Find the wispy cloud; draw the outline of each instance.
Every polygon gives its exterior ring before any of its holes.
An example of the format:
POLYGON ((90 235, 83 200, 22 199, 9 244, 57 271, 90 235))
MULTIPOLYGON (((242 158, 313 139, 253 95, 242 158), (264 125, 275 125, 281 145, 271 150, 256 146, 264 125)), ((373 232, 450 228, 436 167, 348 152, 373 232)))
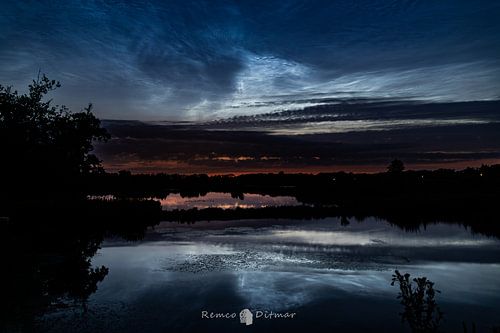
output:
POLYGON ((327 103, 316 98, 360 97, 371 98, 414 98, 439 101, 499 99, 500 83, 500 25, 497 21, 500 5, 490 1, 471 2, 449 0, 431 3, 422 1, 372 1, 342 2, 320 1, 269 1, 257 4, 253 0, 230 3, 223 1, 117 1, 113 2, 68 0, 26 2, 2 1, 0 48, 0 78, 3 84, 25 85, 40 69, 64 83, 56 99, 77 109, 92 100, 100 117, 136 119, 179 119, 202 120, 299 108, 327 103))

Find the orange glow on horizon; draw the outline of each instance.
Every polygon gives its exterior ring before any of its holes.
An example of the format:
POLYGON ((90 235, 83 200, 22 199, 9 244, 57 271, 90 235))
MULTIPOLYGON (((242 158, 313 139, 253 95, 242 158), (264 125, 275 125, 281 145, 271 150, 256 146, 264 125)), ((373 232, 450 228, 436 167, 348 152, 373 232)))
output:
MULTIPOLYGON (((257 173, 277 173, 281 172, 290 173, 303 173, 312 174, 343 171, 357 173, 375 173, 385 171, 389 161, 385 164, 373 164, 369 165, 357 164, 329 165, 322 166, 314 165, 309 166, 303 165, 278 165, 242 167, 237 165, 217 166, 212 166, 192 164, 187 162, 166 160, 150 161, 131 160, 129 161, 121 161, 117 163, 104 162, 103 165, 107 172, 116 172, 120 170, 128 170, 134 173, 153 174, 158 173, 181 174, 233 175, 237 175, 257 173)), ((405 163, 407 170, 435 170, 441 168, 461 170, 470 167, 479 167, 484 164, 487 165, 500 164, 500 159, 481 159, 477 160, 472 160, 440 162, 405 163)))

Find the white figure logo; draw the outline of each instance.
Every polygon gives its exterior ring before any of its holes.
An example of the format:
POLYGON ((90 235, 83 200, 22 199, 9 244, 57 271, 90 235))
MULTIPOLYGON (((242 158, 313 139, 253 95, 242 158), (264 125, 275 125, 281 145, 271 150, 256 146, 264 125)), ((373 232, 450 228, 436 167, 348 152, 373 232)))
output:
POLYGON ((248 309, 244 309, 240 312, 239 317, 240 315, 240 323, 248 325, 252 325, 253 323, 253 316, 252 312, 248 309))

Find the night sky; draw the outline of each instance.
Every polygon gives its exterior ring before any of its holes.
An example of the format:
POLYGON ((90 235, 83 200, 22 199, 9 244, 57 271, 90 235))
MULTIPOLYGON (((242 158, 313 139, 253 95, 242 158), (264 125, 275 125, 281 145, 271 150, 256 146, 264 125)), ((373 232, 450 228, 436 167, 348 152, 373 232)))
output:
POLYGON ((500 139, 496 125, 500 120, 500 78, 500 2, 455 0, 429 1, 283 1, 1 1, 0 22, 0 84, 13 86, 21 91, 41 71, 63 84, 53 97, 57 102, 78 111, 89 102, 94 103, 96 115, 103 119, 115 137, 107 147, 99 148, 108 166, 116 168, 142 164, 148 171, 156 165, 174 165, 171 170, 176 171, 178 163, 190 165, 196 172, 226 162, 219 170, 241 169, 242 164, 256 162, 243 168, 270 168, 292 167, 381 164, 393 157, 402 156, 417 164, 493 160, 500 158, 500 139), (180 142, 179 135, 170 136, 173 131, 188 135, 180 142), (190 121, 181 126, 170 121, 190 121), (140 120, 125 124, 117 120, 140 120), (485 103, 459 103, 479 100, 485 103), (231 145, 240 141, 239 150, 231 145), (274 150, 269 147, 289 147, 274 150))

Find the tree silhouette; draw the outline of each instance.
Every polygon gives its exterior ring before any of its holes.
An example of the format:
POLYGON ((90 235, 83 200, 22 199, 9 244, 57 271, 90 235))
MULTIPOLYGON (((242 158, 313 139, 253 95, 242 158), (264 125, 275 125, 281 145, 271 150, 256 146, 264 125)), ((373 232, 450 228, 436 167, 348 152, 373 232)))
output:
POLYGON ((9 87, 0 86, 0 148, 5 162, 0 165, 0 176, 5 181, 9 180, 18 182, 22 180, 32 188, 43 183, 53 186, 60 185, 85 174, 102 171, 99 159, 91 153, 94 140, 107 140, 109 136, 105 129, 101 128, 100 121, 93 115, 91 103, 80 112, 72 112, 64 106, 52 105, 52 99, 46 99, 47 94, 59 87, 60 83, 43 75, 28 86, 28 93, 21 94, 9 87))
POLYGON ((400 160, 398 159, 394 159, 389 165, 386 170, 390 173, 397 174, 403 172, 405 169, 404 163, 400 160))

